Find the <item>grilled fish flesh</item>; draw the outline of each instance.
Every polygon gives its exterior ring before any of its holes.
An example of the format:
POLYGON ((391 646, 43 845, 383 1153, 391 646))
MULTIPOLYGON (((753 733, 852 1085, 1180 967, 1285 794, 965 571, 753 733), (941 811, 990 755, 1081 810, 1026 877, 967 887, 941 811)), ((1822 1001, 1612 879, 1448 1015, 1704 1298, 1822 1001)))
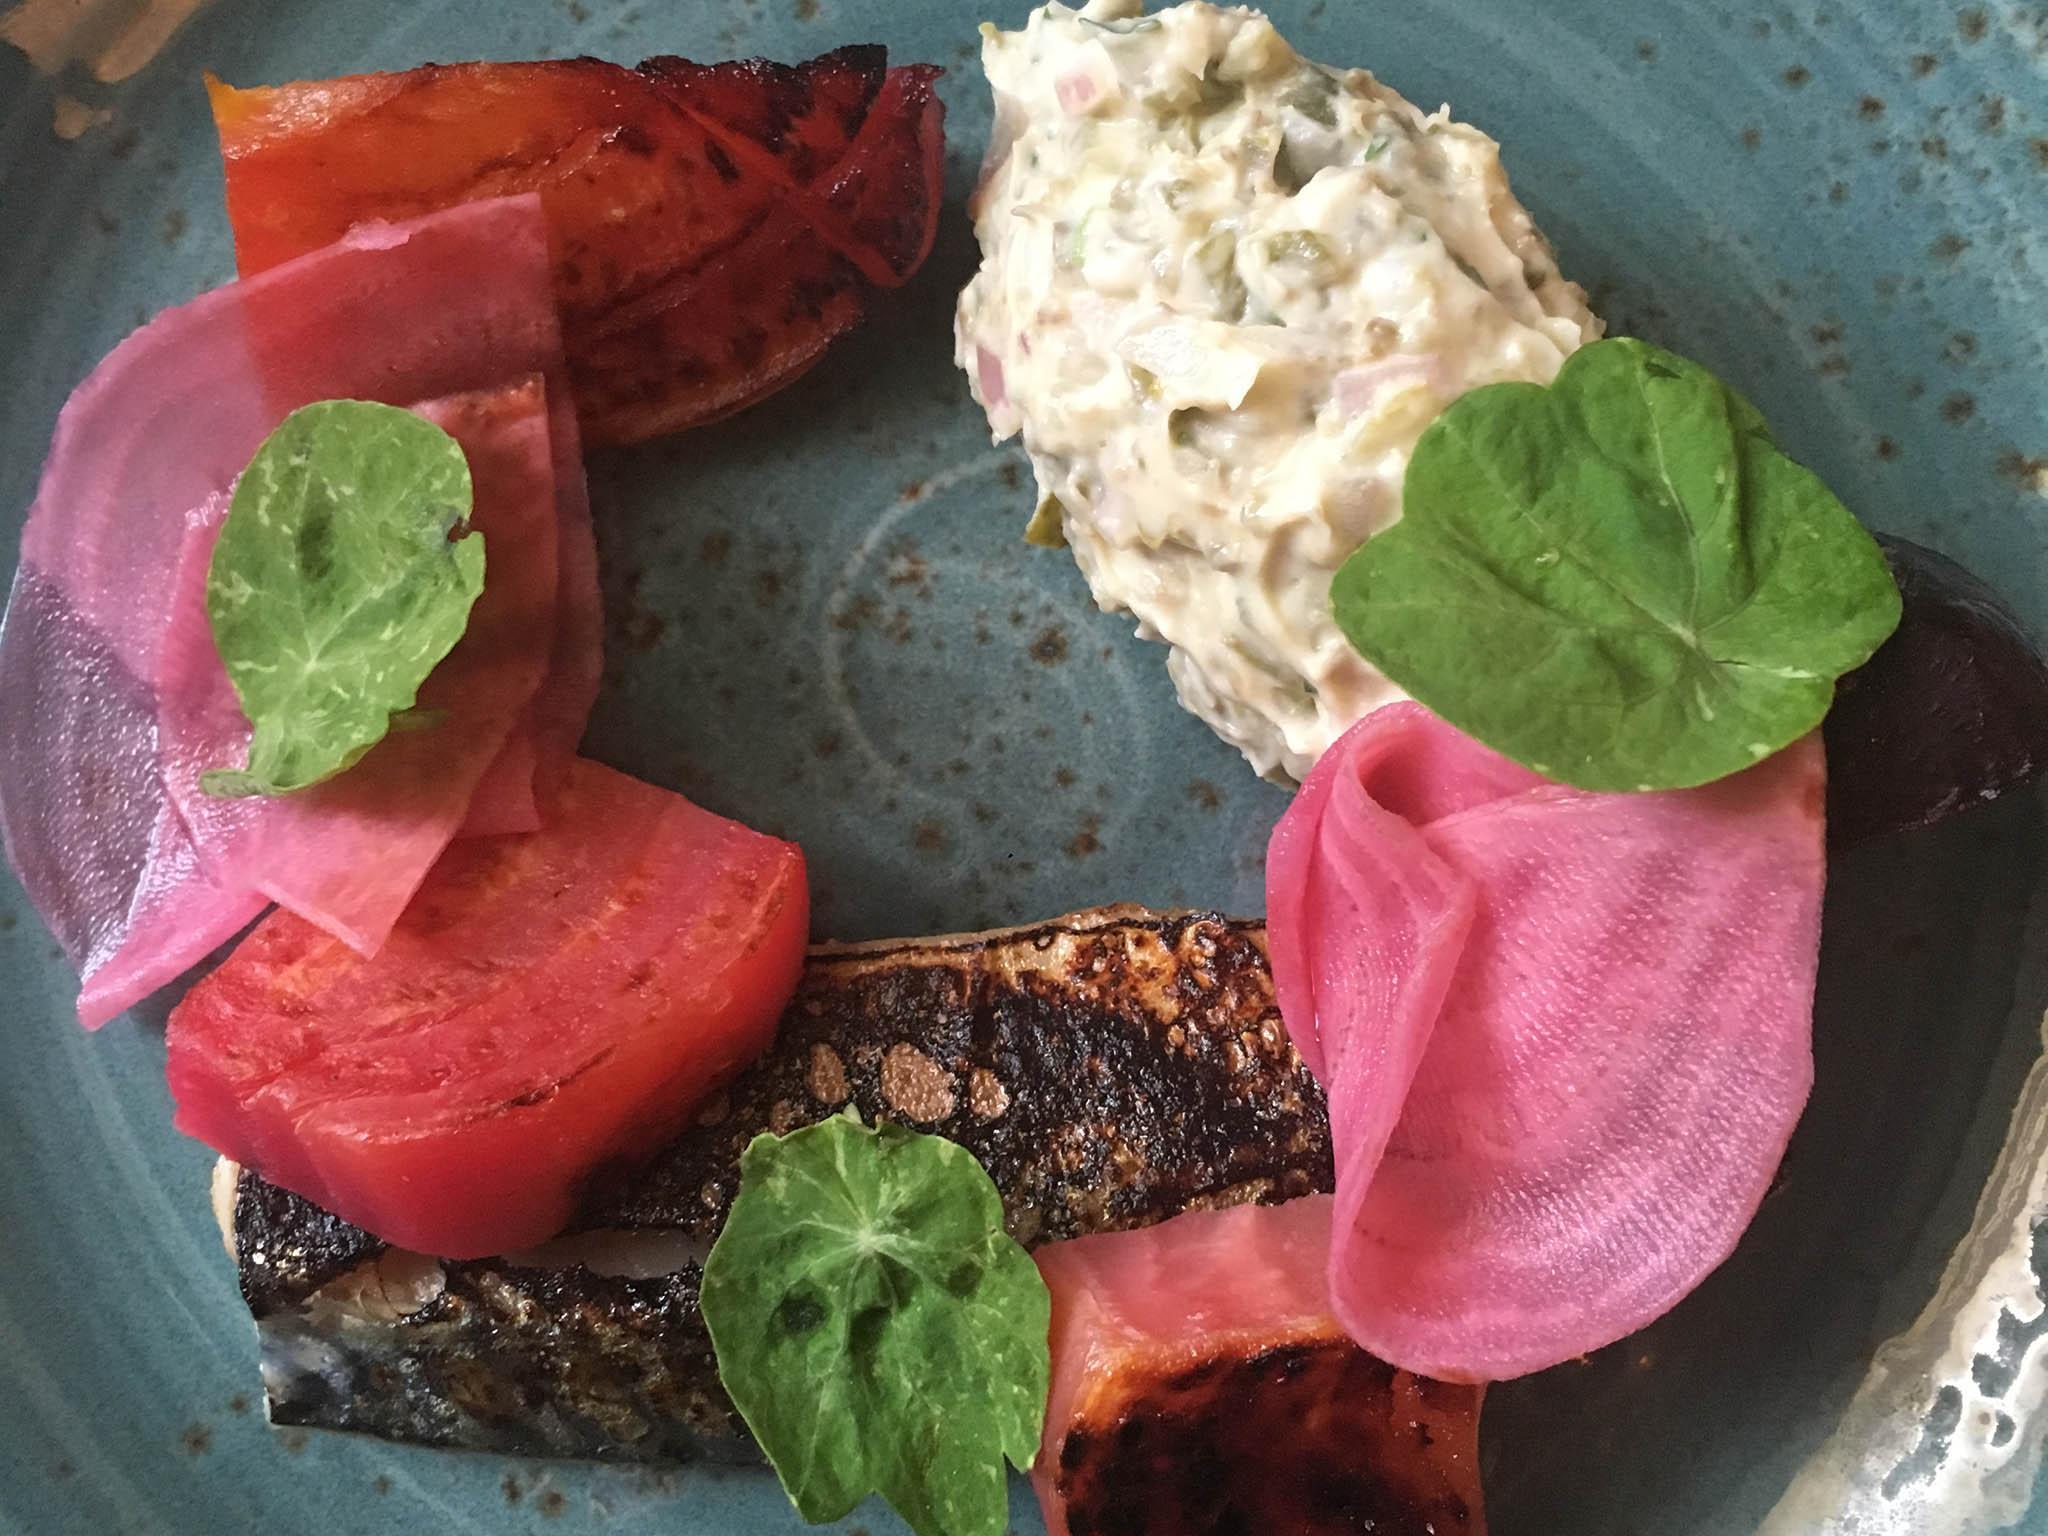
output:
POLYGON ((448 1447, 629 1462, 753 1458, 756 1452, 720 1386, 698 1306, 699 1265, 736 1192, 739 1153, 759 1131, 785 1132, 849 1106, 960 1141, 988 1168, 1004 1200, 1008 1229, 1025 1244, 1146 1226, 1187 1210, 1283 1200, 1332 1188, 1331 1153, 1323 1094, 1286 1037, 1274 1004, 1261 925, 1204 914, 1161 915, 1122 905, 1001 932, 815 948, 772 1048, 648 1167, 593 1181, 572 1231, 537 1251, 458 1263, 393 1249, 295 1195, 223 1164, 215 1201, 258 1332, 271 1420, 448 1447))

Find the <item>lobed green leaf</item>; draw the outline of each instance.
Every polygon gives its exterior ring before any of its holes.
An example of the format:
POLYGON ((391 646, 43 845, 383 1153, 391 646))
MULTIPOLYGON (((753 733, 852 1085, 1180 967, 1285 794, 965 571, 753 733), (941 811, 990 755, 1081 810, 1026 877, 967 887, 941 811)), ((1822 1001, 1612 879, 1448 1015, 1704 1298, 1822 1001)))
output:
POLYGON ((1000 1536, 1007 1526, 1006 1462, 1025 1469, 1038 1451, 1049 1381, 1049 1295, 1030 1256, 1003 1231, 1000 1197, 981 1166, 958 1144, 886 1123, 870 1130, 848 1115, 780 1136, 758 1135, 743 1153, 741 1190, 705 1266, 700 1299, 724 1384, 804 1519, 819 1523, 840 1518, 871 1492, 879 1492, 920 1536, 1000 1536))
POLYGON ((1695 786, 1742 770, 1815 728, 1831 705, 1836 677, 1864 662, 1899 622, 1899 595, 1876 543, 1819 479, 1778 450, 1755 408, 1699 365, 1634 339, 1610 339, 1576 351, 1550 387, 1512 383, 1479 388, 1458 399, 1422 435, 1405 477, 1403 519, 1368 542, 1341 568, 1331 588, 1334 617, 1355 646, 1407 692, 1460 729, 1550 778, 1595 791, 1695 786))
POLYGON ((201 786, 214 795, 282 794, 321 782, 354 764, 413 706, 421 683, 461 637, 484 580, 485 541, 466 527, 474 494, 464 451, 444 430, 408 411, 369 402, 336 399, 296 410, 264 441, 238 482, 209 567, 205 602, 216 645, 252 729, 246 766, 209 771, 201 786))

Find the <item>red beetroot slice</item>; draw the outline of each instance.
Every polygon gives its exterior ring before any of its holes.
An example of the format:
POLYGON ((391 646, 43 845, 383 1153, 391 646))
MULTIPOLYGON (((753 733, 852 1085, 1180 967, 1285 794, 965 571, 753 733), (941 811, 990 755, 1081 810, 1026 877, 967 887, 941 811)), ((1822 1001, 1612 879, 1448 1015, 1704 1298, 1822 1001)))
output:
POLYGON ((795 378, 864 313, 872 289, 902 283, 927 254, 939 204, 943 114, 928 66, 886 70, 881 48, 847 48, 796 67, 749 61, 710 66, 661 57, 633 69, 594 60, 448 65, 243 91, 211 83, 239 264, 245 275, 335 240, 365 220, 401 218, 481 197, 533 190, 545 207, 569 362, 585 432, 596 441, 627 441, 703 423, 761 398, 795 378))
POLYGON ((289 913, 274 913, 171 1014, 168 1071, 180 1129, 394 1244, 449 1257, 483 1257, 544 1241, 571 1217, 581 1184, 596 1167, 640 1158, 670 1138, 693 1110, 768 1043, 800 969, 809 905, 799 850, 592 762, 574 762, 547 828, 531 835, 459 841, 434 868, 377 956, 367 959, 289 913))
POLYGON ((935 92, 941 72, 934 67, 913 65, 890 71, 862 130, 841 165, 819 183, 833 214, 843 221, 863 271, 878 284, 894 287, 908 280, 928 257, 936 234, 943 177, 943 106, 935 92))
POLYGON ((1314 1195, 1284 1204, 1185 1214, 1157 1226, 1046 1245, 1034 1254, 1052 1293, 1052 1379, 1046 1435, 1033 1475, 1051 1536, 1182 1536, 1195 1531, 1331 1536, 1371 1531, 1387 1536, 1484 1536, 1476 1442, 1482 1388, 1451 1385, 1395 1370, 1354 1345, 1331 1315, 1324 1282, 1332 1199, 1314 1195))
POLYGON ((861 129, 887 73, 887 50, 878 44, 845 46, 794 66, 756 58, 704 64, 676 56, 660 56, 644 61, 639 70, 671 90, 677 103, 703 124, 742 137, 778 160, 781 174, 791 185, 805 185, 836 165, 861 129))

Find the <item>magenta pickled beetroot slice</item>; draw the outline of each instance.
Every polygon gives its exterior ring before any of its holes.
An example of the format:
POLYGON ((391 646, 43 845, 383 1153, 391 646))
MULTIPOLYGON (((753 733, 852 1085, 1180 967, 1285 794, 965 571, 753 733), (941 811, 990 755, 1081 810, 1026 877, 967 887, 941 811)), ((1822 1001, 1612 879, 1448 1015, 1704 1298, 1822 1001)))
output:
POLYGON ((542 375, 548 379, 548 435, 555 476, 556 609, 546 674, 484 782, 491 831, 537 822, 531 779, 560 776, 594 696, 599 644, 594 556, 572 409, 565 394, 544 227, 532 198, 478 202, 402 225, 366 227, 335 245, 167 312, 119 345, 67 401, 26 529, 10 614, 0 638, 0 717, 36 734, 38 750, 0 760, 0 827, 31 899, 82 976, 81 1020, 99 1024, 189 967, 262 909, 264 891, 214 877, 163 785, 155 729, 165 701, 166 646, 190 521, 230 486, 259 443, 289 410, 318 398, 372 398, 400 404, 542 375))
POLYGON ((225 887, 257 891, 366 953, 374 952, 437 857, 466 821, 476 787, 522 720, 547 671, 556 603, 556 488, 544 384, 536 375, 498 390, 441 398, 414 409, 456 439, 468 462, 475 491, 470 526, 485 539, 488 575, 462 639, 430 673, 416 699, 423 725, 394 731, 341 776, 285 796, 222 798, 203 788, 208 770, 245 754, 249 730, 209 632, 203 599, 206 559, 219 519, 194 527, 166 644, 160 742, 166 781, 211 876, 225 887))
POLYGON ((1394 1365, 1449 1380, 1506 1379, 1570 1359, 1630 1333, 1665 1312, 1729 1255, 1768 1187, 1810 1089, 1812 1008, 1824 867, 1821 744, 1813 735, 1740 775, 1697 789, 1645 794, 1595 794, 1541 782, 1410 703, 1377 710, 1327 753, 1274 833, 1268 871, 1275 985, 1291 1034, 1309 1040, 1328 1095, 1337 1173, 1329 1275, 1333 1310, 1355 1340, 1394 1365))

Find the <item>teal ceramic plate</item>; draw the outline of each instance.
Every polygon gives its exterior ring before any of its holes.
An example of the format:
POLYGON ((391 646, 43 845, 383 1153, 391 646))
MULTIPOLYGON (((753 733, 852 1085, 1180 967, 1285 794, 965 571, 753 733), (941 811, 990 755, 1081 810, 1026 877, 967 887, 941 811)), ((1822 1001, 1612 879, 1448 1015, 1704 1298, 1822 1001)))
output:
MULTIPOLYGON (((949 362, 949 309, 975 258, 963 207, 989 121, 968 0, 349 0, 213 0, 132 78, 106 85, 82 62, 53 78, 0 47, 0 510, 19 525, 59 403, 97 357, 149 312, 230 276, 232 258, 199 71, 246 83, 477 56, 807 55, 859 39, 947 65, 951 136, 945 227, 924 274, 800 385, 735 422, 591 462, 610 629, 608 686, 590 732, 594 754, 806 845, 820 934, 852 938, 1019 921, 1113 899, 1260 911, 1262 842, 1283 801, 1172 703, 1159 652, 1093 609, 1070 561, 1019 542, 1027 500, 1015 452, 995 449, 949 362)), ((1367 66, 1425 105, 1444 99, 1502 140, 1516 185, 1610 322, 1701 357, 1735 382, 1870 524, 1933 544, 1999 584, 2038 632, 2048 625, 2048 9, 2032 3, 1705 0, 1275 0, 1280 26, 1311 55, 1367 66)), ((1664 1322, 1602 1356, 1496 1390, 1488 1409, 1487 1476, 1496 1532, 1714 1536, 1746 1530, 1943 1533, 2025 1522, 2047 1426, 2047 1081, 2036 1067, 2048 986, 2048 821, 2039 795, 2012 797, 1929 834, 1865 848, 1832 871, 1814 1097, 1777 1190, 1734 1260, 1664 1322)), ((69 1019, 72 977, 11 884, 0 898, 0 984, 7 996, 0 1135, 0 1530, 31 1532, 656 1532, 738 1536, 796 1528, 772 1480, 725 1470, 642 1473, 455 1456, 264 1427, 250 1328, 204 1204, 208 1155, 169 1131, 158 1007, 88 1038, 69 1019)), ((134 18, 190 4, 61 3, 81 48, 147 43, 134 18)), ((901 1529, 871 1506, 847 1530, 901 1529)), ((1020 1488, 1016 1529, 1040 1528, 1020 1488)))

